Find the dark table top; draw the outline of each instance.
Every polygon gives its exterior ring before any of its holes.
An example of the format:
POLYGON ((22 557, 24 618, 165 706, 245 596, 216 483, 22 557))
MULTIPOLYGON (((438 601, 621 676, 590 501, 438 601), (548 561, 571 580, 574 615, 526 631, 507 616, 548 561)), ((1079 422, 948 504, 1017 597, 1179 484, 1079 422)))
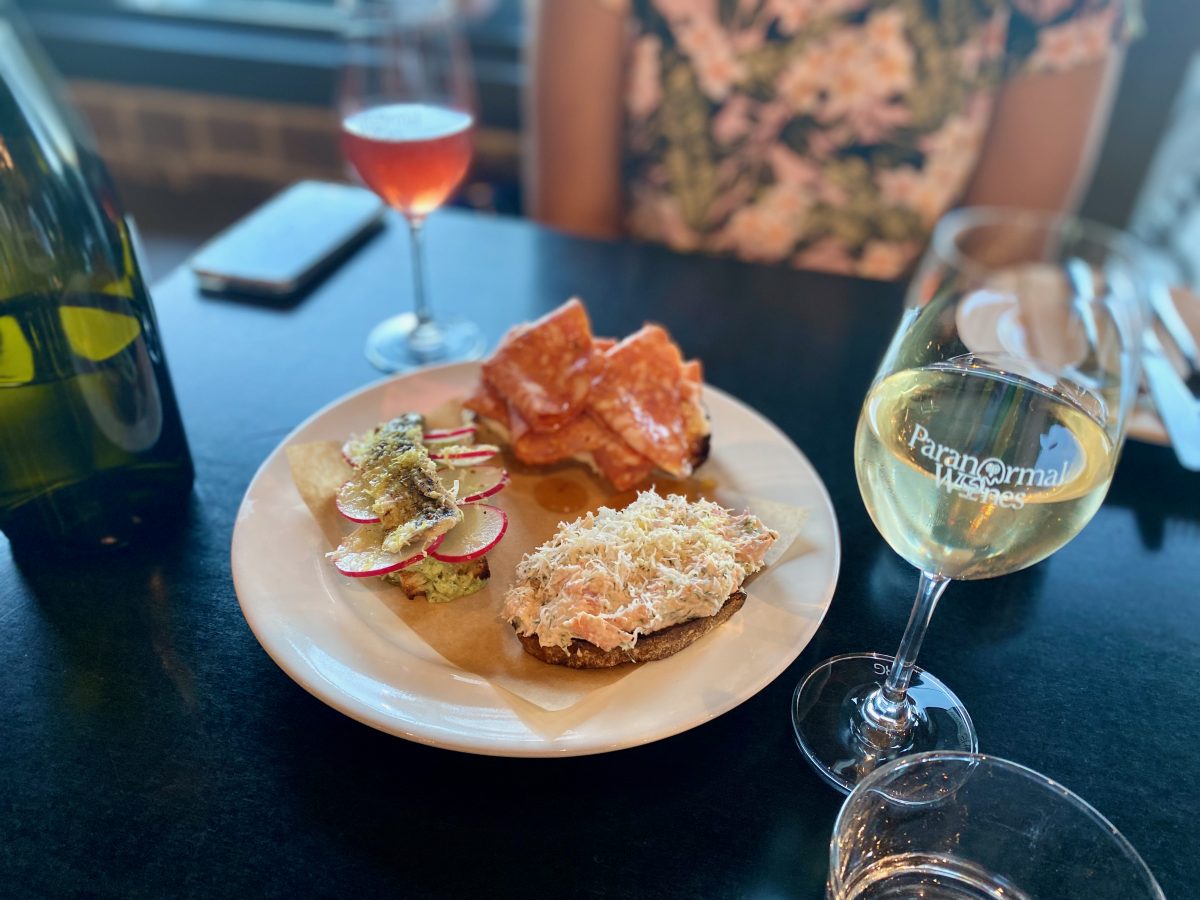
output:
MULTIPOLYGON (((672 254, 660 248, 570 240, 524 223, 445 212, 429 224, 434 303, 475 318, 491 338, 578 293, 587 300, 598 333, 627 333, 649 317, 668 326, 688 355, 703 358, 708 379, 767 414, 804 449, 830 490, 844 542, 840 579, 826 622, 796 662, 764 691, 715 721, 661 742, 606 755, 550 760, 476 757, 412 744, 346 718, 298 688, 261 650, 240 613, 230 576, 229 549, 235 510, 256 468, 286 433, 318 407, 377 377, 360 352, 371 325, 409 302, 408 261, 403 230, 392 226, 291 309, 201 297, 187 271, 176 271, 154 294, 198 473, 190 509, 180 527, 152 545, 68 567, 13 562, 0 537, 0 881, 22 895, 374 895, 821 896, 831 827, 842 799, 812 773, 793 745, 788 700, 800 676, 830 654, 866 650, 894 652, 910 608, 917 577, 883 542, 865 514, 853 473, 852 442, 858 408, 900 309, 901 290, 891 285, 672 254)), ((1162 447, 1129 444, 1105 505, 1077 539, 1032 570, 989 582, 952 585, 935 616, 920 661, 957 691, 974 717, 982 750, 1032 766, 1092 801, 1138 848, 1171 897, 1195 896, 1200 837, 1193 815, 1200 800, 1200 719, 1194 699, 1200 665, 1200 477, 1184 473, 1162 447)))

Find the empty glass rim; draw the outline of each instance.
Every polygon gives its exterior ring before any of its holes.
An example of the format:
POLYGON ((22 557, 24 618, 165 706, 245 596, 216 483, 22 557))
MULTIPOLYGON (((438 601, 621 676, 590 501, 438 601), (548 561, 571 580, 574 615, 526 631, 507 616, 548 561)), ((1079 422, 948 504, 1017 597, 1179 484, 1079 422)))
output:
MULTIPOLYGON (((1152 872, 1134 847, 1109 820, 1084 799, 1056 781, 1028 767, 997 756, 975 752, 947 750, 937 750, 897 757, 876 769, 856 785, 842 806, 835 820, 832 833, 836 835, 842 830, 845 817, 852 803, 861 795, 871 791, 894 774, 908 768, 916 768, 930 763, 951 762, 989 766, 1016 774, 1058 796, 1063 799, 1108 833, 1125 857, 1139 868, 1156 897, 1165 900, 1165 896, 1152 872)), ((830 857, 830 883, 841 884, 837 866, 837 840, 831 842, 830 857)))
POLYGON ((1075 232, 1096 243, 1105 245, 1120 256, 1128 266, 1136 270, 1144 269, 1147 252, 1138 240, 1128 233, 1104 224, 1072 214, 1047 212, 1015 207, 967 206, 950 210, 936 224, 930 240, 931 249, 946 262, 958 268, 977 273, 986 273, 992 271, 990 267, 971 258, 959 248, 956 238, 974 228, 990 226, 1013 226, 1065 233, 1075 232))

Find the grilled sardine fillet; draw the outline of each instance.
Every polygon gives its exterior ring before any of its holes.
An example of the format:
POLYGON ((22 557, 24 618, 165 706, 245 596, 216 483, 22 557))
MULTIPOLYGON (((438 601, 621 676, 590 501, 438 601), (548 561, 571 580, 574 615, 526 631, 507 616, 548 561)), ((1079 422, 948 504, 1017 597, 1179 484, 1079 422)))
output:
POLYGON ((382 544, 384 551, 394 552, 417 539, 431 540, 454 527, 462 520, 462 512, 456 504, 455 493, 444 486, 421 441, 423 434, 423 418, 416 414, 408 414, 389 421, 379 428, 364 453, 358 469, 358 481, 373 499, 373 508, 388 532, 382 544))

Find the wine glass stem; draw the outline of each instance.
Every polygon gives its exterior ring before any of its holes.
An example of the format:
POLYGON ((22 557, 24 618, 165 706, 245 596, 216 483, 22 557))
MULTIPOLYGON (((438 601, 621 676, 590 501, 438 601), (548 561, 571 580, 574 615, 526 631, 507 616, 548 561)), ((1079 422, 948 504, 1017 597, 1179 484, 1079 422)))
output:
POLYGON ((412 256, 415 326, 408 337, 408 345, 414 356, 420 360, 426 361, 436 359, 444 348, 444 338, 440 329, 434 320, 429 303, 426 285, 424 243, 424 218, 420 216, 407 217, 409 227, 412 256))
POLYGON ((916 600, 905 631, 885 683, 868 695, 862 707, 864 721, 863 736, 872 744, 897 747, 905 740, 913 726, 913 710, 907 696, 907 691, 923 639, 936 606, 949 581, 946 577, 933 575, 922 571, 916 600))

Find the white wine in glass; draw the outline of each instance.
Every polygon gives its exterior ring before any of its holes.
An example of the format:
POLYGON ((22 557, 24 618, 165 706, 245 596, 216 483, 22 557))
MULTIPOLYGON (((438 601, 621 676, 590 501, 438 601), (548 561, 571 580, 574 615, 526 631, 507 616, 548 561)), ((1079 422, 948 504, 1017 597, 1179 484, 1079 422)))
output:
POLYGON ((860 417, 855 446, 856 470, 863 498, 873 522, 896 552, 919 569, 953 579, 983 579, 1018 571, 1045 558, 1071 539, 1091 518, 1107 491, 1114 454, 1113 442, 1101 424, 1067 396, 1004 367, 1019 367, 1019 362, 971 354, 948 362, 894 372, 873 387, 860 417))
POLYGON ((917 599, 896 657, 855 653, 823 662, 800 683, 793 699, 793 723, 799 748, 822 776, 844 792, 888 759, 924 750, 977 750, 975 729, 962 703, 944 684, 914 664, 934 608, 949 581, 991 578, 1029 567, 1057 551, 1087 524, 1105 497, 1122 442, 1128 410, 1136 391, 1141 333, 1139 261, 1124 236, 1076 220, 1001 210, 959 210, 942 221, 910 290, 907 309, 865 400, 856 432, 855 461, 858 484, 870 517, 888 544, 921 572, 917 599))

